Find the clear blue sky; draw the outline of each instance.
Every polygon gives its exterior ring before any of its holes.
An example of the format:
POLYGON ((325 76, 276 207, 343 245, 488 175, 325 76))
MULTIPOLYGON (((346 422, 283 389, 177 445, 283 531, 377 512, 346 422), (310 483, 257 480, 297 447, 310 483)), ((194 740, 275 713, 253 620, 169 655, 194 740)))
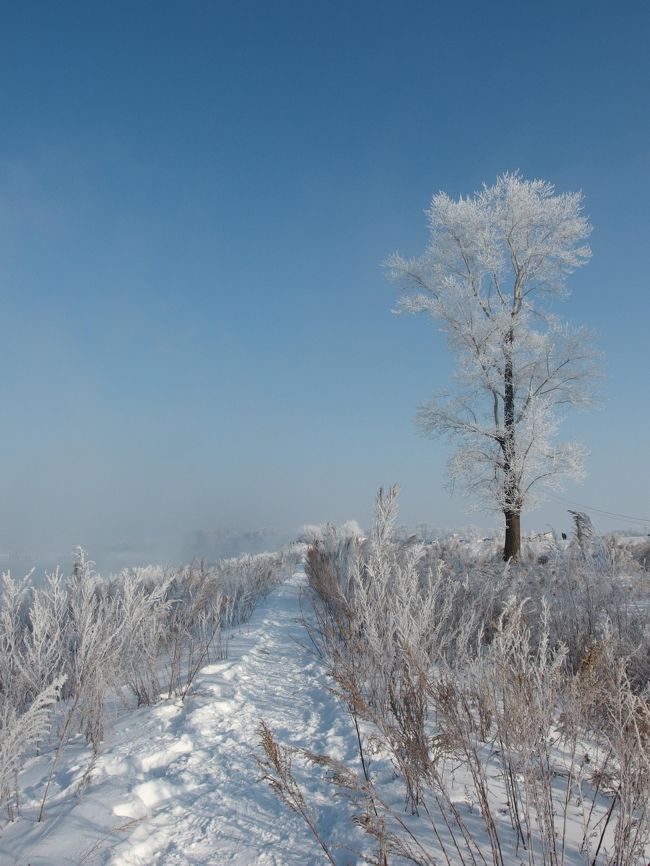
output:
MULTIPOLYGON (((40 2, 4 3, 0 16, 0 261, 2 325, 0 551, 66 551, 80 542, 96 553, 129 543, 143 555, 170 557, 196 528, 278 526, 354 518, 366 524, 377 486, 399 481, 404 523, 467 524, 467 502, 442 489, 447 445, 418 438, 412 420, 418 403, 446 384, 451 363, 440 337, 428 322, 391 315, 396 290, 382 275, 381 262, 394 250, 417 255, 426 243, 425 209, 433 192, 469 193, 507 169, 550 180, 561 190, 582 189, 593 226, 593 261, 570 281, 574 293, 561 311, 569 320, 597 328, 605 357, 604 408, 568 421, 565 433, 582 438, 592 450, 587 483, 567 488, 566 497, 616 512, 650 517, 649 414, 650 5, 646 2, 407 2, 40 2)), ((554 503, 527 518, 527 527, 566 523, 563 506, 554 503)))

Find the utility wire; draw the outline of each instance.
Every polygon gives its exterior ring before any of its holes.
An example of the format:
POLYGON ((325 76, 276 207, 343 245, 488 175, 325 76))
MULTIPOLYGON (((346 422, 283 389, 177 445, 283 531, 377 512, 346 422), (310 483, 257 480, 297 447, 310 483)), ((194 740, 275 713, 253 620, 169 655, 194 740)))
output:
POLYGON ((588 506, 561 497, 547 491, 547 495, 559 502, 563 504, 576 506, 585 510, 597 513, 610 517, 628 521, 645 525, 650 525, 650 519, 634 516, 626 515, 602 509, 596 507, 588 506))

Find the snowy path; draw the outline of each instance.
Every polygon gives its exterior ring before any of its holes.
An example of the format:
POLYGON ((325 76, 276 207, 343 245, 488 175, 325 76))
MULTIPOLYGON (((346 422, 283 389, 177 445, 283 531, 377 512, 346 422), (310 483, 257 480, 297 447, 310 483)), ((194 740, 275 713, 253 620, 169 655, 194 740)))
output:
MULTIPOLYGON (((305 575, 296 575, 261 604, 249 624, 232 637, 228 660, 205 667, 184 707, 169 702, 124 716, 111 732, 78 804, 69 794, 42 825, 19 821, 0 836, 0 865, 59 866, 84 863, 123 866, 210 864, 217 866, 302 866, 324 862, 303 821, 281 804, 259 778, 253 754, 258 751, 257 726, 264 718, 281 740, 354 761, 354 746, 345 714, 326 690, 321 667, 302 644, 306 636, 300 621, 299 594, 305 575)), ((334 807, 324 807, 325 833, 338 835, 334 827, 334 807)), ((69 767, 70 788, 78 784, 79 767, 69 767)))

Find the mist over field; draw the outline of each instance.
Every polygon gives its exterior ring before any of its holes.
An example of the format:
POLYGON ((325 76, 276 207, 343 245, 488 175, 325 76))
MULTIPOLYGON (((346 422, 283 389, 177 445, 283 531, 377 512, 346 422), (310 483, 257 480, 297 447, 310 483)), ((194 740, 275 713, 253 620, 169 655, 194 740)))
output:
MULTIPOLYGON (((126 568, 156 564, 174 564, 203 559, 213 562, 217 560, 248 553, 253 554, 280 549, 298 536, 299 532, 270 529, 229 529, 209 531, 198 530, 170 539, 165 543, 159 540, 143 539, 139 542, 127 542, 110 546, 98 545, 89 550, 89 554, 95 563, 98 571, 104 575, 114 574, 126 568)), ((70 544, 69 549, 62 549, 0 552, 0 570, 9 571, 18 578, 33 569, 38 576, 47 571, 51 572, 58 566, 67 571, 71 569, 77 544, 70 544)))

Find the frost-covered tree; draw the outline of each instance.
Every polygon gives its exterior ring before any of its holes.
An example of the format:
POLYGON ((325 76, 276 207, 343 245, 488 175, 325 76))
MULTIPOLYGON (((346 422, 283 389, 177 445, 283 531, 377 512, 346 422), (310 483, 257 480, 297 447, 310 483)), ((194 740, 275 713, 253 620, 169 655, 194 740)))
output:
POLYGON ((577 443, 556 444, 555 436, 563 408, 590 403, 596 369, 588 332, 565 324, 549 309, 552 299, 566 295, 566 276, 589 260, 590 250, 585 241, 592 229, 582 212, 581 193, 556 194, 553 184, 539 180, 528 181, 515 173, 500 175, 495 184, 457 202, 442 192, 434 195, 428 212, 430 240, 424 255, 408 260, 395 253, 388 261, 389 274, 406 288, 399 307, 404 312, 430 314, 445 334, 458 361, 453 393, 440 392, 420 408, 417 421, 424 434, 450 436, 460 443, 450 462, 450 482, 459 481, 480 503, 505 514, 504 559, 516 558, 520 550, 520 516, 535 504, 543 487, 559 487, 563 476, 582 476, 584 449, 577 443))

